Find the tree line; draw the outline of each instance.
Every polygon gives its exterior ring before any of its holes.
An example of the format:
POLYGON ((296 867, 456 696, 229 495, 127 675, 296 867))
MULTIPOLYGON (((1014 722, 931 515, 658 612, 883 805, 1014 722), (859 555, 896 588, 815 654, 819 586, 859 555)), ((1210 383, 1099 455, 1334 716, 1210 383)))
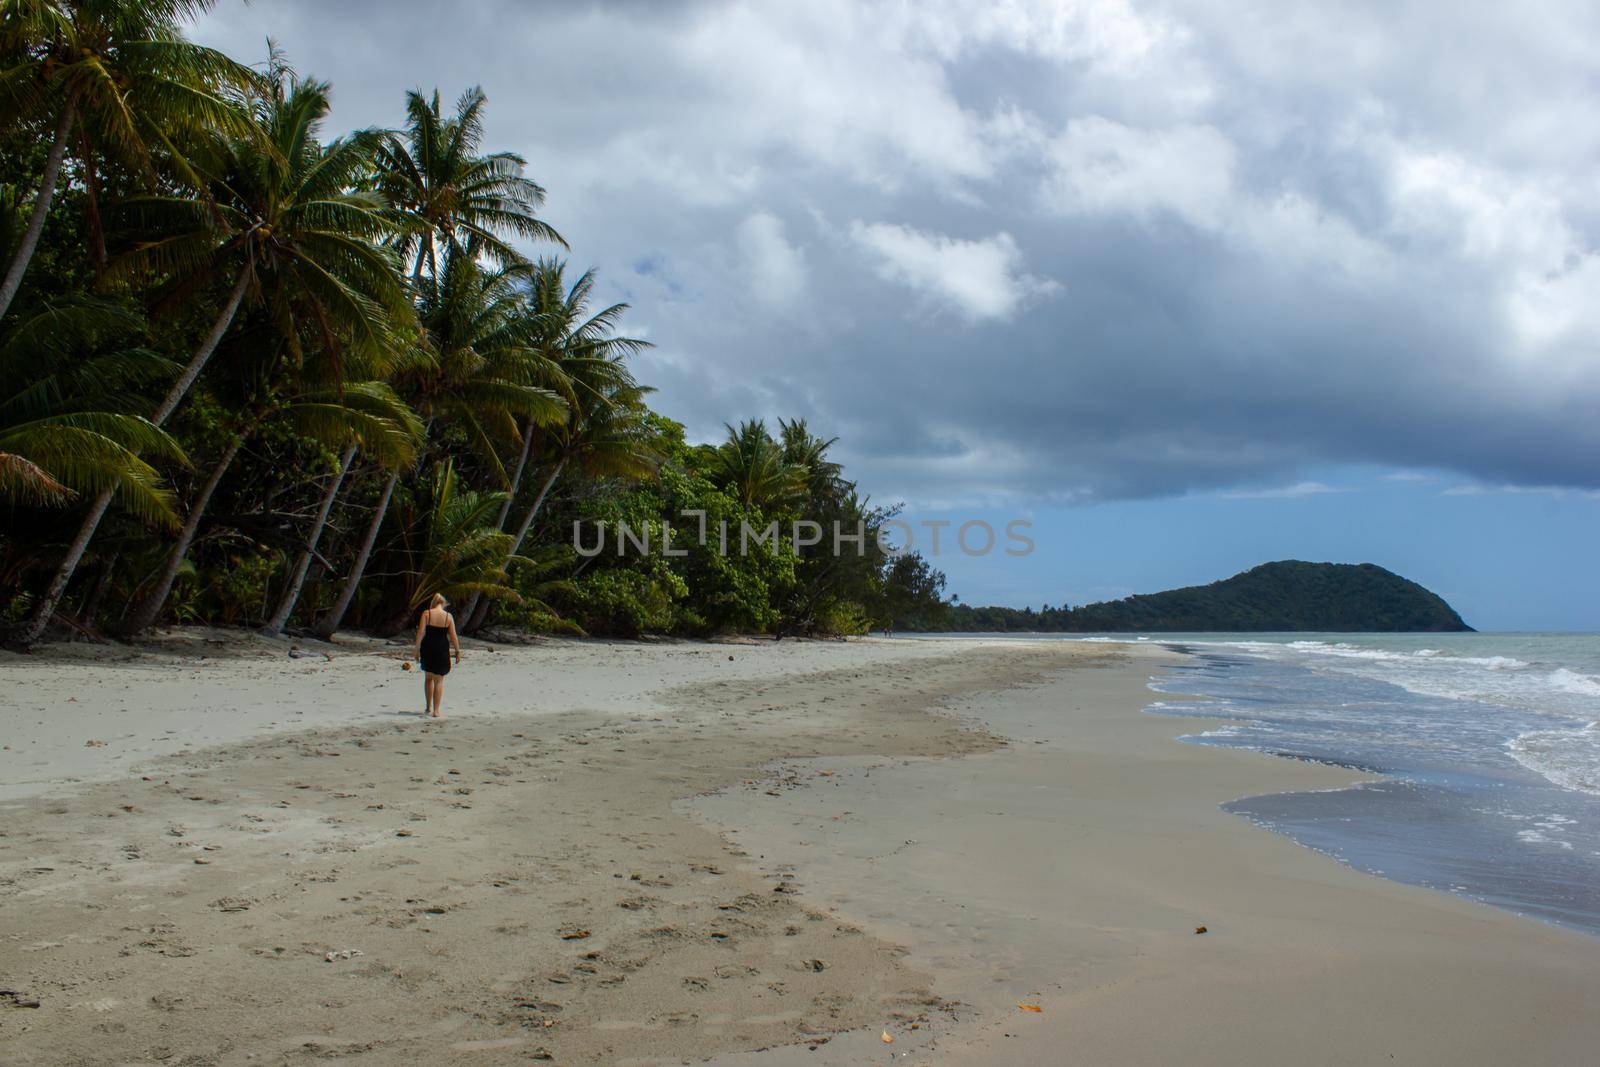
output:
POLYGON ((408 91, 397 127, 329 136, 330 84, 298 73, 277 51, 254 67, 186 39, 183 27, 215 0, 0 0, 0 510, 0 621, 10 642, 27 646, 54 630, 126 638, 173 621, 333 634, 347 628, 395 632, 437 591, 455 601, 460 627, 595 633, 853 633, 942 612, 943 579, 916 555, 891 556, 876 537, 893 513, 866 500, 803 421, 741 421, 718 444, 690 444, 681 425, 653 410, 632 365, 649 343, 627 334, 625 304, 601 305, 594 273, 573 268, 566 239, 542 217, 546 194, 516 153, 485 150, 485 94, 473 88, 447 107, 437 92, 408 91), (868 531, 860 552, 775 538, 744 554, 692 542, 683 553, 578 553, 574 522, 660 529, 685 512, 760 527, 804 521, 868 531))

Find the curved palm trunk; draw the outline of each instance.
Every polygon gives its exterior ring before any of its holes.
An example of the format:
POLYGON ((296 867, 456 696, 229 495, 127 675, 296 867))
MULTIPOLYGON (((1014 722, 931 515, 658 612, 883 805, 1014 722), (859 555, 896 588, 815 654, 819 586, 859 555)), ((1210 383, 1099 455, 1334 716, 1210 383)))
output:
POLYGON ((230 326, 245 296, 251 275, 251 264, 247 261, 238 274, 227 302, 208 333, 152 417, 152 421, 158 426, 162 425, 189 391, 230 326))
POLYGON ((398 469, 391 473, 380 496, 367 530, 337 602, 317 626, 317 635, 326 641, 331 638, 339 627, 353 600, 363 576, 400 476, 398 469))
POLYGON ((55 192, 76 111, 74 102, 69 98, 62 107, 28 226, 0 285, 0 317, 4 316, 16 294, 41 236, 55 192))
POLYGON ((562 472, 570 457, 563 455, 546 479, 518 530, 508 554, 508 558, 517 554, 528 534, 535 518, 541 509, 549 492, 562 472))
MULTIPOLYGON (((18 636, 18 641, 25 646, 36 643, 48 626, 59 602, 111 501, 113 491, 105 490, 95 499, 68 551, 29 622, 18 636)), ((231 324, 245 294, 252 266, 247 262, 241 270, 227 303, 181 375, 151 418, 155 426, 161 426, 177 407, 202 370, 231 324)))
POLYGON ((342 453, 338 472, 332 480, 322 500, 312 529, 309 534, 305 547, 297 560, 289 582, 272 617, 259 629, 266 636, 277 636, 286 624, 296 605, 318 543, 344 478, 353 462, 358 446, 352 441, 342 453))
POLYGON ((133 636, 154 624, 166 602, 172 586, 198 530, 202 517, 223 477, 241 448, 247 435, 247 431, 237 435, 219 459, 193 502, 185 523, 167 557, 153 587, 119 629, 123 636, 133 636))
MULTIPOLYGON (((534 425, 533 420, 529 418, 524 427, 524 444, 512 476, 507 494, 498 511, 495 526, 495 530, 503 530, 522 480, 531 454, 534 425)), ((463 613, 463 617, 469 620, 475 618, 482 599, 481 593, 474 593, 469 600, 463 613)))
MULTIPOLYGON (((519 527, 513 542, 507 554, 508 562, 520 549, 549 492, 562 472, 570 457, 564 455, 549 474, 519 527)), ((481 627, 486 620, 490 604, 484 600, 470 616, 466 629, 471 632, 481 627)))
MULTIPOLYGON (((337 630, 347 612, 362 579, 401 473, 399 469, 391 473, 375 509, 369 526, 338 601, 318 626, 317 635, 328 641, 337 630)), ((418 446, 418 461, 420 462, 435 418, 431 415, 424 424, 418 446)))

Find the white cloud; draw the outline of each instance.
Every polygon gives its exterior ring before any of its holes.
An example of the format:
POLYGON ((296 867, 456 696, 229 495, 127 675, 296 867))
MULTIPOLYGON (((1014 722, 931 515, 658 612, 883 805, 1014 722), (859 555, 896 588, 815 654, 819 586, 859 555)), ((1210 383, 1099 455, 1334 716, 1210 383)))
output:
POLYGON ((783 309, 795 307, 805 296, 808 279, 804 250, 788 243, 783 221, 770 212, 758 212, 746 217, 737 227, 736 240, 750 288, 756 299, 769 308, 783 309))
POLYGON ((1048 205, 1066 214, 1126 213, 1145 218, 1168 212, 1199 228, 1213 230, 1226 222, 1233 193, 1237 151, 1227 137, 1209 125, 1190 125, 1150 129, 1133 127, 1098 116, 1073 119, 1048 149, 1054 172, 1044 185, 1048 205))
POLYGON ((882 278, 922 292, 952 307, 969 320, 1010 319, 1027 301, 1058 291, 1057 283, 1021 272, 1021 252, 1011 234, 1004 232, 979 240, 966 240, 887 223, 868 224, 857 220, 851 224, 852 239, 878 256, 877 272, 882 278))
POLYGON ((1316 481, 1304 481, 1295 484, 1279 487, 1254 490, 1238 490, 1222 492, 1217 495, 1224 499, 1286 499, 1301 498, 1348 491, 1316 481))
POLYGON ((1467 483, 1446 488, 1439 495, 1447 497, 1471 497, 1495 494, 1546 496, 1558 499, 1579 499, 1600 501, 1600 490, 1586 490, 1560 486, 1517 485, 1511 484, 1494 485, 1478 483, 1467 483))

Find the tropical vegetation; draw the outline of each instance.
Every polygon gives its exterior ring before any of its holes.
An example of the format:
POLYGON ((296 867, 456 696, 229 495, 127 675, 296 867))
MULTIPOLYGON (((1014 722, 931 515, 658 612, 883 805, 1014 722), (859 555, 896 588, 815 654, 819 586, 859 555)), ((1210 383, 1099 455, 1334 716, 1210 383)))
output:
POLYGON ((211 0, 0 0, 0 515, 0 624, 9 643, 28 645, 53 632, 123 640, 174 622, 257 628, 265 633, 399 632, 435 591, 452 598, 467 632, 849 634, 907 619, 919 626, 943 619, 942 577, 917 556, 890 556, 877 538, 894 514, 864 499, 834 458, 835 443, 798 421, 732 423, 724 440, 699 444, 651 404, 637 370, 648 344, 627 331, 627 305, 602 301, 597 273, 572 267, 568 240, 543 217, 546 195, 518 154, 486 148, 488 99, 473 87, 448 108, 437 91, 396 94, 396 127, 330 132, 331 85, 298 72, 277 52, 251 66, 185 39, 185 22, 212 7, 211 0))

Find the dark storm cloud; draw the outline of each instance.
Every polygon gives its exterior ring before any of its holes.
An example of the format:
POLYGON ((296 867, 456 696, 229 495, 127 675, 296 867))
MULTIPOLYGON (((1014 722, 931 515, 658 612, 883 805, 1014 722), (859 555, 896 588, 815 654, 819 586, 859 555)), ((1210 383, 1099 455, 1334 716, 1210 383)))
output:
POLYGON ((1444 468, 1492 483, 1600 487, 1600 136, 1590 69, 1600 30, 1586 5, 1495 6, 1464 14, 1456 4, 931 3, 922 5, 460 4, 442 21, 436 5, 291 2, 221 7, 198 35, 248 57, 270 32, 302 70, 332 79, 342 126, 396 123, 403 88, 482 84, 491 98, 490 141, 523 153, 551 196, 548 215, 659 347, 641 365, 665 409, 704 436, 747 414, 803 415, 842 442, 868 489, 922 501, 1095 499, 1290 483, 1306 465, 1345 462, 1444 468))

